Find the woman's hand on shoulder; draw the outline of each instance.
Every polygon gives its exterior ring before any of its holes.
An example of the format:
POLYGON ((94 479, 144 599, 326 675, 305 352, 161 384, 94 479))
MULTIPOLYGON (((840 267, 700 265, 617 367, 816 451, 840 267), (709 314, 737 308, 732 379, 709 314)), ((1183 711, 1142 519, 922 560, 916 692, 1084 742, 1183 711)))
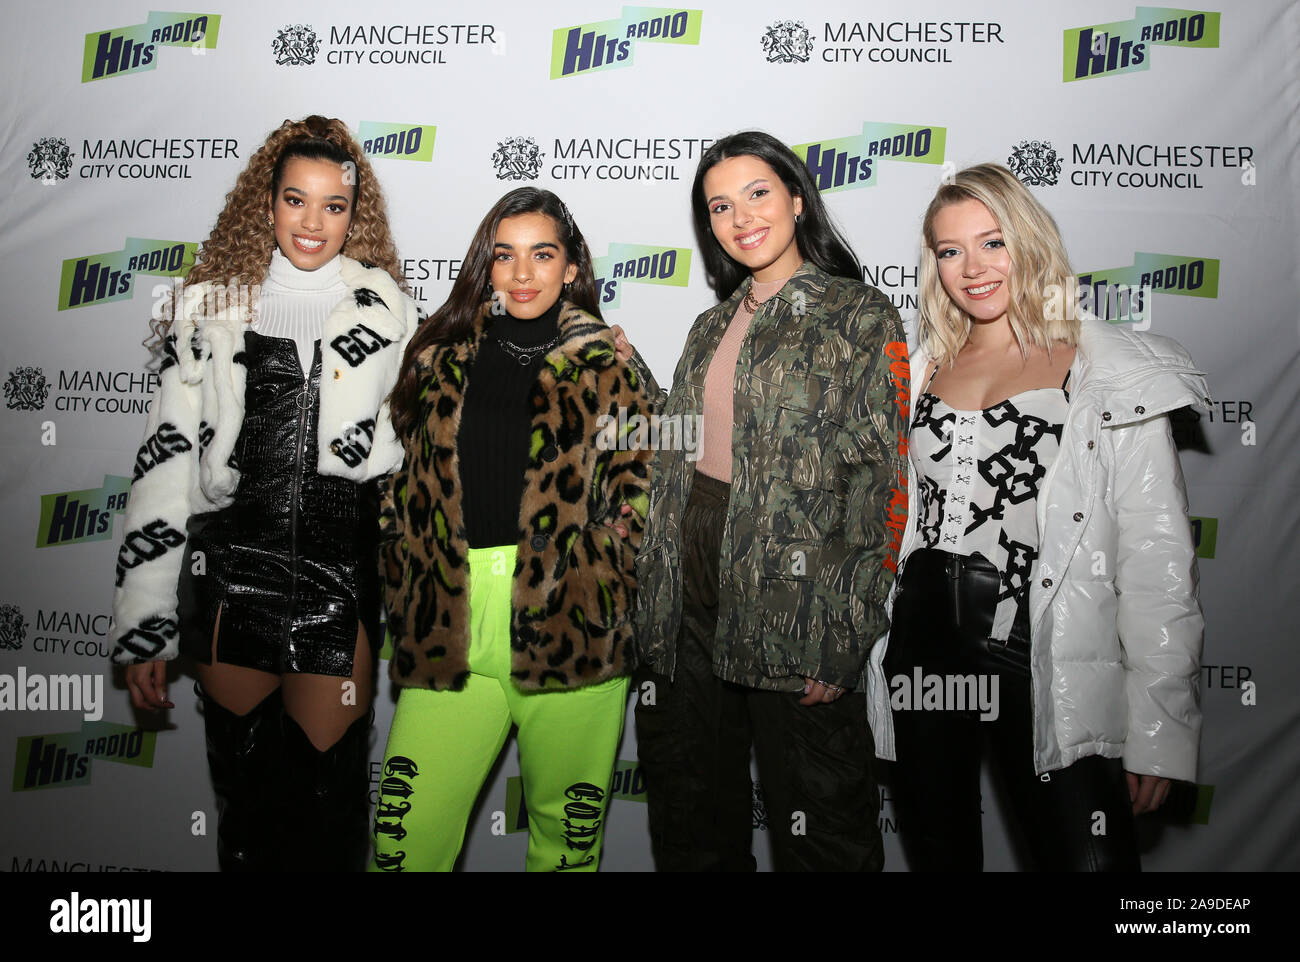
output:
POLYGON ((166 697, 166 661, 154 661, 129 666, 125 669, 127 686, 134 707, 138 709, 159 710, 175 708, 175 704, 166 697))
POLYGON ((1138 775, 1132 772, 1125 772, 1134 816, 1154 811, 1164 803, 1170 789, 1170 779, 1147 774, 1138 775))
MULTIPOLYGON (((629 532, 626 524, 616 521, 606 522, 606 527, 610 527, 622 538, 627 538, 629 532)), ((624 504, 621 509, 620 514, 623 518, 627 518, 633 514, 633 509, 629 504, 624 504)))
POLYGON ((623 329, 618 325, 612 325, 610 329, 614 336, 616 357, 621 361, 625 363, 629 361, 633 356, 635 352, 623 329))

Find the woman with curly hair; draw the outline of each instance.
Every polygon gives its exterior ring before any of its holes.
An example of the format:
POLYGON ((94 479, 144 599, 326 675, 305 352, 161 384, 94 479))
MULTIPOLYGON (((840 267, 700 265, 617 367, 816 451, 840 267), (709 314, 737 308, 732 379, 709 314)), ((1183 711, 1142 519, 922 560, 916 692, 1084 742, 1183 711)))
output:
POLYGON ((222 870, 360 870, 367 854, 368 762, 374 660, 383 636, 379 620, 377 478, 393 471, 402 461, 385 402, 419 313, 403 282, 378 183, 361 149, 341 121, 315 116, 276 129, 239 177, 187 280, 152 327, 161 340, 160 387, 136 462, 114 597, 113 660, 124 665, 131 698, 137 708, 172 708, 165 691, 165 662, 182 653, 196 661, 211 773, 219 804, 218 853, 222 870))
POLYGON ((402 688, 387 746, 376 825, 376 870, 450 870, 458 857, 471 808, 513 725, 518 727, 520 766, 529 822, 528 871, 597 869, 612 771, 625 713, 632 635, 629 617, 637 585, 633 565, 648 484, 649 447, 619 428, 645 422, 652 387, 615 356, 612 331, 601 321, 590 251, 566 206, 550 191, 522 187, 507 194, 483 217, 449 298, 411 340, 393 399, 393 421, 407 456, 385 491, 382 554, 389 625, 395 645, 390 674, 402 688))

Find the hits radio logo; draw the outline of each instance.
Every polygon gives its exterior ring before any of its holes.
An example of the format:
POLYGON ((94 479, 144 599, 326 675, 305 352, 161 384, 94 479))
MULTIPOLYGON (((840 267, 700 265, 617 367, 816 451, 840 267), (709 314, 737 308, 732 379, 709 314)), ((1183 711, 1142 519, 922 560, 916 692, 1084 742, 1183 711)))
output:
POLYGON ((1150 70, 1151 46, 1158 45, 1216 49, 1219 45, 1220 13, 1158 7, 1137 7, 1134 19, 1064 30, 1063 77, 1065 82, 1150 70))
POLYGON ((946 128, 940 127, 864 122, 861 135, 792 146, 793 151, 805 162, 821 193, 875 186, 879 159, 936 165, 943 164, 946 141, 946 128))
POLYGON ((41 497, 41 511, 36 536, 36 548, 109 540, 113 533, 112 516, 125 511, 131 480, 124 477, 106 475, 102 488, 46 494, 41 497))
POLYGON ((1080 273, 1078 277, 1080 295, 1086 300, 1085 306, 1099 318, 1113 322, 1123 322, 1146 317, 1145 297, 1149 294, 1160 293, 1206 298, 1217 298, 1218 293, 1220 260, 1216 259, 1136 252, 1133 266, 1080 273))
POLYGON ((1217 538, 1218 518, 1192 516, 1190 519, 1196 556, 1205 559, 1214 559, 1217 546, 1217 538))
POLYGON ((573 76, 606 69, 630 66, 633 61, 633 43, 639 40, 647 42, 698 45, 702 18, 702 10, 641 7, 623 7, 621 19, 554 29, 553 35, 550 79, 573 76))
POLYGON ((132 296, 132 282, 136 274, 172 277, 185 277, 195 262, 198 245, 194 243, 163 240, 127 238, 124 250, 76 257, 62 261, 58 307, 59 311, 128 299, 132 296))
POLYGON ((629 282, 678 287, 688 287, 692 251, 687 248, 670 248, 615 243, 610 245, 607 256, 594 259, 593 267, 596 277, 596 288, 602 306, 618 308, 621 304, 622 283, 629 282))
POLYGON ((437 126, 425 125, 397 124, 362 121, 358 129, 358 138, 361 142, 365 153, 370 157, 401 159, 416 161, 431 161, 437 126))
POLYGON ((80 731, 55 734, 18 737, 17 742, 12 789, 18 791, 89 784, 91 780, 91 762, 96 759, 141 767, 153 767, 157 733, 125 725, 101 721, 84 721, 80 731))
POLYGON ((157 48, 161 46, 188 47, 199 53, 216 48, 221 18, 218 14, 151 12, 145 24, 92 32, 85 35, 82 77, 82 83, 155 69, 157 64, 157 48))

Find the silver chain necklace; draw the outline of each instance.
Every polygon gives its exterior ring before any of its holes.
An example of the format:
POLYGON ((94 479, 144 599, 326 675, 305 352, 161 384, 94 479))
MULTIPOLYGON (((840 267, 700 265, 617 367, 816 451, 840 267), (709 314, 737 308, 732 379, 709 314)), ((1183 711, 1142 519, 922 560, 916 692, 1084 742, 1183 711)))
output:
POLYGON ((533 362, 537 357, 547 352, 559 343, 559 334, 557 333, 552 339, 543 344, 532 347, 522 347, 502 337, 492 338, 505 353, 513 358, 522 366, 526 366, 533 362))

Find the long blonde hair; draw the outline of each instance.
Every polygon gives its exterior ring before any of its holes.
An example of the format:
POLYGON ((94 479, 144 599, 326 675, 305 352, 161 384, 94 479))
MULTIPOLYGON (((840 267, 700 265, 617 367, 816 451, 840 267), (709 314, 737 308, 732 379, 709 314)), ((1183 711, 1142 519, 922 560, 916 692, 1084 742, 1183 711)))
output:
POLYGON ((1007 280, 1010 301, 1007 318, 1022 355, 1027 357, 1031 344, 1050 351, 1054 343, 1077 344, 1079 324, 1071 303, 1060 311, 1048 311, 1047 305, 1055 290, 1058 306, 1075 291, 1074 277, 1055 220, 1011 172, 998 164, 980 164, 957 172, 953 183, 941 185, 924 216, 919 292, 918 343, 939 363, 952 363, 968 338, 972 319, 953 302, 940 281, 935 245, 934 221, 939 211, 953 204, 973 199, 983 204, 997 222, 1013 268, 1007 280))
MULTIPOLYGON (((261 284, 266 276, 276 242, 273 228, 267 223, 268 200, 276 184, 272 183, 288 157, 297 156, 344 158, 355 167, 355 195, 350 233, 340 252, 387 271, 402 290, 408 290, 390 232, 383 193, 364 153, 343 121, 312 114, 300 121, 285 121, 251 157, 247 167, 240 173, 211 232, 198 251, 197 262, 183 282, 190 286, 204 281, 247 289, 261 284)), ((174 298, 168 297, 150 322, 152 336, 147 343, 156 349, 167 335, 175 309, 174 298)))

